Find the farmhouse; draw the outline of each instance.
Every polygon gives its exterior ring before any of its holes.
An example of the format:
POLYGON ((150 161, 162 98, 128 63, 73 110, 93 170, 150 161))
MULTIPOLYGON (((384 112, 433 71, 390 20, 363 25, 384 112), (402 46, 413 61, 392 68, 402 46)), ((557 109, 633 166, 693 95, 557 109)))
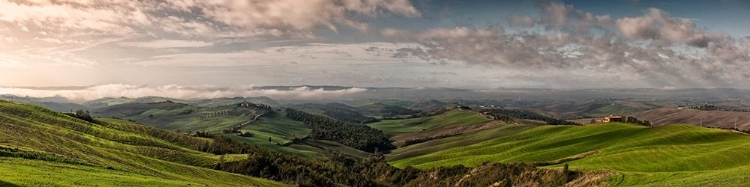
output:
POLYGON ((622 116, 618 115, 612 115, 604 117, 603 123, 618 122, 624 122, 624 120, 622 116))

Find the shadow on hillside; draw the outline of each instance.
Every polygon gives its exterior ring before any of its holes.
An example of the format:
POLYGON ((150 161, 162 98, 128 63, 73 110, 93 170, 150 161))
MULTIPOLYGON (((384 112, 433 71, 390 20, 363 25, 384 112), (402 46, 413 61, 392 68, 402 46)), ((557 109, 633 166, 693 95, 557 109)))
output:
POLYGON ((19 187, 21 186, 17 185, 3 181, 0 181, 0 186, 5 187, 19 187))

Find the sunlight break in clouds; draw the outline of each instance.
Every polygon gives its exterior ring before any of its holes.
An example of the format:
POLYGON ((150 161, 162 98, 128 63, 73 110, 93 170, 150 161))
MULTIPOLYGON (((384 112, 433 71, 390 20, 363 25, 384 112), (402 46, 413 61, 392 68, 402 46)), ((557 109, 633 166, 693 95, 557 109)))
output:
POLYGON ((93 100, 108 97, 122 97, 135 98, 152 96, 181 99, 205 99, 231 97, 245 97, 268 96, 272 97, 276 96, 285 97, 322 97, 358 93, 368 91, 364 88, 352 88, 337 90, 312 89, 304 86, 294 88, 289 90, 261 89, 250 86, 241 86, 225 88, 210 86, 202 86, 194 87, 171 85, 153 87, 117 84, 94 86, 81 89, 65 89, 61 90, 45 89, 21 88, 8 88, 0 87, 0 93, 19 96, 40 97, 62 97, 74 100, 82 100, 80 101, 93 100))

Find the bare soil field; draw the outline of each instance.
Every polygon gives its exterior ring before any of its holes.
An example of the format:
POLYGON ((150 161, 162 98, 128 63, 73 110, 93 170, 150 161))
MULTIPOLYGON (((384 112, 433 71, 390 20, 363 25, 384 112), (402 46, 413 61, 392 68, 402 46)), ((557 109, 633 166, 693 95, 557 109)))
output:
POLYGON ((750 113, 746 112, 716 111, 707 111, 691 109, 680 109, 667 107, 631 114, 635 117, 641 120, 649 120, 654 125, 681 124, 702 125, 712 127, 733 128, 736 119, 737 127, 741 130, 746 130, 750 129, 750 113))

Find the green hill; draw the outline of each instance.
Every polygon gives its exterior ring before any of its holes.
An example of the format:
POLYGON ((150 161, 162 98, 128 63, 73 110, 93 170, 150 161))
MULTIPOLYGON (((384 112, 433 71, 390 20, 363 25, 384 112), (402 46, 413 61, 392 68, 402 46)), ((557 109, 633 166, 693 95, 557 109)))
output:
MULTIPOLYGON (((214 186, 285 186, 276 182, 213 170, 208 168, 219 163, 220 157, 212 154, 196 151, 195 146, 210 143, 210 139, 196 138, 131 123, 126 121, 111 119, 97 119, 98 123, 91 123, 59 113, 29 105, 0 101, 0 185, 41 186, 57 185, 70 186, 185 186, 189 185, 214 186)), ((228 161, 244 158, 246 155, 230 155, 220 158, 228 161)))
POLYGON ((355 107, 364 114, 370 116, 377 116, 381 118, 389 118, 408 117, 412 115, 417 115, 422 111, 408 109, 404 107, 399 106, 387 105, 382 103, 376 102, 372 102, 368 103, 360 104, 355 107))
POLYGON ((308 113, 322 116, 326 116, 337 120, 346 122, 351 123, 360 124, 374 122, 378 120, 376 118, 362 114, 361 112, 362 110, 342 103, 332 102, 333 103, 322 104, 308 103, 295 105, 289 108, 291 108, 302 111, 308 113))
POLYGON ((486 116, 470 110, 466 110, 452 109, 438 115, 416 118, 393 120, 383 120, 379 122, 368 124, 371 127, 383 131, 383 133, 389 136, 396 146, 403 146, 458 135, 465 133, 471 133, 493 128, 501 123, 500 121, 494 121, 486 116))
POLYGON ((737 185, 750 183, 750 136, 723 130, 681 125, 674 125, 650 128, 627 124, 608 124, 584 126, 545 126, 511 125, 474 134, 467 134, 418 144, 395 150, 388 156, 391 164, 397 167, 413 166, 419 168, 431 168, 455 165, 477 166, 487 161, 508 163, 519 162, 553 164, 549 167, 559 167, 563 162, 569 164, 572 169, 588 171, 603 170, 616 172, 610 183, 617 185, 683 186, 722 185, 737 185))
POLYGON ((308 136, 312 130, 302 122, 293 120, 286 117, 286 113, 283 109, 270 114, 262 116, 255 121, 244 126, 239 130, 251 134, 248 136, 240 136, 239 133, 224 134, 223 135, 239 142, 253 144, 287 154, 310 158, 323 158, 323 155, 319 153, 321 150, 308 146, 300 145, 284 146, 280 144, 287 144, 293 141, 294 138, 302 138, 308 136))
POLYGON ((400 134, 411 133, 423 131, 428 131, 458 127, 463 126, 474 125, 488 122, 492 120, 476 112, 468 110, 457 110, 453 109, 443 114, 429 117, 416 118, 393 120, 383 120, 379 122, 368 124, 369 126, 382 131, 389 136, 396 136, 400 134))
POLYGON ((97 109, 92 112, 92 115, 100 117, 115 117, 134 121, 140 123, 163 129, 172 130, 178 130, 184 132, 188 132, 203 131, 215 133, 220 132, 225 129, 247 122, 255 118, 255 116, 264 113, 268 109, 256 107, 241 107, 235 104, 213 107, 202 107, 168 101, 148 103, 129 103, 116 105, 97 109))

